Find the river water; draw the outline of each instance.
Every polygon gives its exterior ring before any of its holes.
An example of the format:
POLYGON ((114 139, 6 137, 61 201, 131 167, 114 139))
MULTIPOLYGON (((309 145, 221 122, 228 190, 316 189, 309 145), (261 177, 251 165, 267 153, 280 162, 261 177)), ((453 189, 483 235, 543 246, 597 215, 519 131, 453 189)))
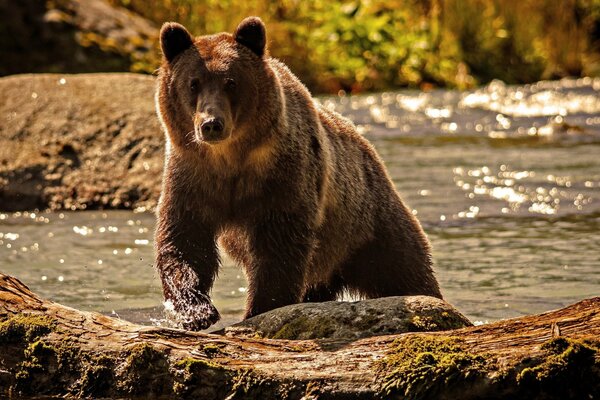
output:
MULTIPOLYGON (((498 81, 469 92, 438 90, 432 92, 402 91, 369 95, 320 98, 321 102, 352 119, 379 150, 401 195, 421 221, 433 244, 437 275, 445 298, 475 322, 485 322, 555 309, 587 297, 600 295, 600 79, 583 78, 510 87, 498 81)), ((152 267, 153 214, 122 211, 63 213, 31 212, 0 214, 0 270, 21 279, 40 295, 76 308, 103 312, 141 323, 162 323, 162 302, 160 284, 152 267)), ((227 324, 240 319, 246 295, 246 282, 242 271, 226 257, 212 295, 227 324)))

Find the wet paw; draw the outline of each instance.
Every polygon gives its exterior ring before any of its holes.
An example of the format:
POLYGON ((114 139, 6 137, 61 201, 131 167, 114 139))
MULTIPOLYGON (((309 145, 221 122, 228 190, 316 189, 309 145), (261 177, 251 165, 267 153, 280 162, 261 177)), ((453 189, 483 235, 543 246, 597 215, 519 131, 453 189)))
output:
POLYGON ((184 296, 180 300, 173 302, 175 319, 178 325, 184 329, 196 331, 206 329, 215 323, 220 319, 220 315, 218 311, 214 306, 208 296, 201 293, 194 293, 190 295, 184 296))

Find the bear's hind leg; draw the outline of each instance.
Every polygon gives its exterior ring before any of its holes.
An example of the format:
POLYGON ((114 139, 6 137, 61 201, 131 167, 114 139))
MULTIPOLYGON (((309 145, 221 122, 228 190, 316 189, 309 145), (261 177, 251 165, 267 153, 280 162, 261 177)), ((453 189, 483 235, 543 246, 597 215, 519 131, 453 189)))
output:
POLYGON ((319 302, 332 301, 337 300, 338 295, 340 294, 343 288, 343 282, 339 276, 334 276, 329 282, 309 287, 304 294, 302 302, 319 302))
POLYGON ((433 272, 430 256, 417 249, 401 249, 389 246, 385 241, 374 241, 365 246, 352 257, 343 268, 343 277, 348 289, 364 298, 374 298, 392 296, 419 295, 427 295, 442 298, 438 283, 433 272))

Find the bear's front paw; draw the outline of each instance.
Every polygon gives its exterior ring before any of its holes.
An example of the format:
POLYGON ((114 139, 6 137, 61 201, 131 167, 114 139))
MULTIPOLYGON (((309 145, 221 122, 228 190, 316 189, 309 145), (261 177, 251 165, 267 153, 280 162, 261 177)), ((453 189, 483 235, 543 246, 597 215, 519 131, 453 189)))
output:
POLYGON ((196 331, 206 329, 215 323, 220 319, 220 315, 218 311, 214 306, 208 296, 199 292, 191 294, 187 293, 176 300, 171 300, 173 306, 174 316, 176 321, 183 329, 196 331))

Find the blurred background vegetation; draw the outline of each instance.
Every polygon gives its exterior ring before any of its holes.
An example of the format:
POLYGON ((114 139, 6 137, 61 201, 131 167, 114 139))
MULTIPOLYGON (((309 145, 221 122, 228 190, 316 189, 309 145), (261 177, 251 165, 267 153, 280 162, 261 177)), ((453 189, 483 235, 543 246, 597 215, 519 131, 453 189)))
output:
POLYGON ((369 0, 357 1, 247 0, 243 2, 230 0, 95 0, 79 1, 69 0, 12 2, 0 0, 0 13, 4 27, 0 29, 0 58, 7 60, 0 69, 0 74, 50 71, 73 72, 130 70, 136 72, 152 73, 159 65, 160 59, 156 44, 157 28, 165 21, 179 21, 196 35, 233 30, 244 16, 259 15, 267 25, 271 55, 283 60, 313 91, 326 93, 373 91, 405 86, 426 88, 434 86, 465 88, 497 79, 510 83, 523 83, 569 76, 600 76, 600 0, 369 0), (31 43, 38 40, 38 52, 49 51, 47 64, 37 56, 34 66, 20 59, 14 68, 10 62, 16 51, 32 51, 31 43), (52 32, 57 31, 71 35, 78 50, 71 54, 65 41, 59 46, 52 43, 52 32), (35 23, 55 25, 46 29, 46 43, 31 35, 27 27, 35 23), (17 38, 25 43, 11 46, 7 39, 18 22, 24 26, 17 38), (37 10, 13 11, 24 4, 37 4, 37 10), (111 54, 116 57, 103 61, 102 54, 111 54), (38 19, 31 16, 31 12, 41 13, 38 19))

